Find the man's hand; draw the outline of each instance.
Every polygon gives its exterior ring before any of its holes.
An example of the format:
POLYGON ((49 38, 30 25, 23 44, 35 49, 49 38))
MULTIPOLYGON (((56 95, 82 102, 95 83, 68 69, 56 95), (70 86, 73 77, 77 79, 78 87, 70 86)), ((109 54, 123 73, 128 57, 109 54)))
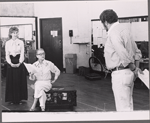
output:
POLYGON ((138 76, 138 71, 140 74, 144 74, 142 70, 140 68, 136 67, 136 68, 133 72, 135 76, 134 78, 134 82, 138 76))

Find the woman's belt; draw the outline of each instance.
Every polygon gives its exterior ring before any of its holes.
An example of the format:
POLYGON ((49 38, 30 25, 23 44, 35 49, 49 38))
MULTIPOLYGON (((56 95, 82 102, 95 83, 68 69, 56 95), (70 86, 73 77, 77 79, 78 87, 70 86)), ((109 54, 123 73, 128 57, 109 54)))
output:
POLYGON ((11 55, 10 56, 11 62, 14 64, 18 64, 19 63, 20 55, 21 54, 17 54, 15 57, 11 55))

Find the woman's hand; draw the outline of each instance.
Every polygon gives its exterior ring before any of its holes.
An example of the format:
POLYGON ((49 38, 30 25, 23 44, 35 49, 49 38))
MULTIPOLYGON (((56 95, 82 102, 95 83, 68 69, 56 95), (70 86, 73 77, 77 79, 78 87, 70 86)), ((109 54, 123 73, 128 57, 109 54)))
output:
POLYGON ((18 67, 22 64, 21 63, 15 64, 11 63, 11 65, 10 63, 11 67, 18 67))
POLYGON ((21 64, 21 63, 19 63, 15 65, 17 66, 15 67, 19 67, 21 64))
POLYGON ((51 85, 52 84, 57 80, 58 76, 56 76, 55 75, 54 80, 51 81, 51 85))
POLYGON ((11 65, 10 63, 11 67, 16 67, 16 64, 11 63, 11 65))
POLYGON ((30 72, 29 75, 31 77, 35 76, 33 75, 35 74, 30 72))
POLYGON ((33 72, 32 74, 30 71, 29 75, 29 79, 34 81, 36 78, 33 72))
POLYGON ((56 81, 54 80, 52 80, 51 83, 52 84, 56 81))
POLYGON ((35 87, 32 83, 30 86, 34 91, 35 87))

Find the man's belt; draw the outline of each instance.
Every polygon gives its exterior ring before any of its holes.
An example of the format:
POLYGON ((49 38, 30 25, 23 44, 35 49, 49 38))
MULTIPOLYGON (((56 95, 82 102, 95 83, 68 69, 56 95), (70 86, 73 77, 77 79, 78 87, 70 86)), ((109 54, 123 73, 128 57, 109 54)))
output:
POLYGON ((119 66, 120 67, 116 67, 110 70, 113 72, 114 71, 121 70, 129 68, 127 65, 127 67, 119 66))
POLYGON ((37 79, 37 81, 50 81, 50 79, 37 79))

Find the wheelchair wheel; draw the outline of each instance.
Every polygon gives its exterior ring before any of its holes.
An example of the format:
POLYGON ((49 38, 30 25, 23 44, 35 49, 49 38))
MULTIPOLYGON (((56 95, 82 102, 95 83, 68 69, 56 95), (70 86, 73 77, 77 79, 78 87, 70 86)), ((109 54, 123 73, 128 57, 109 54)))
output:
POLYGON ((98 72, 102 72, 103 70, 103 66, 101 62, 98 58, 92 56, 92 57, 89 58, 89 64, 90 70, 98 72))

